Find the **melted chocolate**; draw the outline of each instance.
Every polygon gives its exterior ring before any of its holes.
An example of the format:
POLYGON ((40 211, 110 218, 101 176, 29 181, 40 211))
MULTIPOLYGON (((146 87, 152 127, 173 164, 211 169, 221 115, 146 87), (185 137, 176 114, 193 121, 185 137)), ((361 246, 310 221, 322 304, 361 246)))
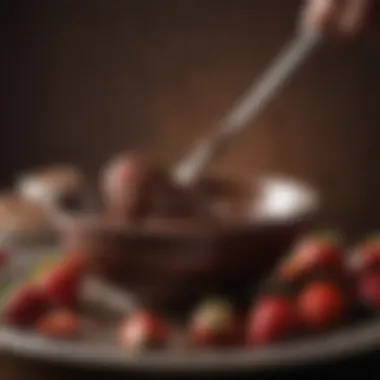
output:
POLYGON ((220 293, 234 298, 242 304, 245 303, 250 289, 273 265, 281 253, 285 251, 299 232, 300 224, 273 224, 261 226, 254 222, 250 223, 246 216, 247 205, 253 202, 253 195, 247 191, 247 186, 239 183, 211 181, 200 185, 198 189, 181 189, 160 183, 155 192, 141 192, 149 197, 138 219, 133 219, 129 222, 112 220, 104 207, 98 211, 92 223, 81 223, 78 212, 81 206, 78 199, 67 200, 72 214, 70 235, 75 234, 79 249, 87 255, 89 272, 107 280, 136 294, 142 303, 168 311, 186 309, 194 302, 206 294, 220 293), (213 213, 214 207, 221 203, 225 203, 224 214, 213 213))

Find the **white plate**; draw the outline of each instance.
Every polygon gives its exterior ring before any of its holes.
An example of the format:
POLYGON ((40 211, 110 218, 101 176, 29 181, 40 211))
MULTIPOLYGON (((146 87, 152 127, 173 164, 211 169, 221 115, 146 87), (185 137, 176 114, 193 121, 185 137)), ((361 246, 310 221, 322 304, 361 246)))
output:
MULTIPOLYGON (((109 368, 117 370, 170 371, 184 371, 188 372, 207 371, 261 370, 306 364, 315 364, 329 360, 340 359, 368 351, 380 348, 380 320, 376 319, 321 336, 312 338, 306 338, 294 342, 275 345, 267 348, 247 349, 239 349, 228 351, 211 351, 201 350, 189 353, 183 352, 151 352, 133 356, 121 350, 115 345, 98 342, 64 342, 51 340, 23 331, 0 326, 0 349, 22 356, 94 368, 109 368)), ((25 275, 36 260, 52 254, 52 250, 42 250, 37 251, 21 253, 13 261, 11 270, 6 269, 0 272, 0 278, 3 282, 17 281, 25 275)))

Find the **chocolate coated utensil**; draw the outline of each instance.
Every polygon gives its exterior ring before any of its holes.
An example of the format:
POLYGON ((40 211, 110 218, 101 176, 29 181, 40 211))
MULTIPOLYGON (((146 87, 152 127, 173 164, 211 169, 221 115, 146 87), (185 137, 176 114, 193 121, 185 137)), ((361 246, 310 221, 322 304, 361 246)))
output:
POLYGON ((319 45, 321 38, 318 32, 309 33, 303 32, 298 34, 284 49, 258 82, 253 84, 220 123, 217 132, 209 138, 202 140, 174 169, 173 176, 176 181, 184 185, 190 185, 196 181, 213 161, 230 147, 235 137, 245 130, 249 126, 248 122, 251 121, 263 110, 291 76, 302 64, 305 60, 319 45))

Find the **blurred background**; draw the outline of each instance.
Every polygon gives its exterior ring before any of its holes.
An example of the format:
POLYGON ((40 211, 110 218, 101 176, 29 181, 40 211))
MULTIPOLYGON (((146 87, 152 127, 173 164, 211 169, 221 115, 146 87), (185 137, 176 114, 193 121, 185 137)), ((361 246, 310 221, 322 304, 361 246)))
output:
MULTIPOLYGON (((162 155, 165 160, 174 161, 187 151, 198 136, 214 125, 256 76, 269 64, 279 48, 293 34, 300 1, 260 0, 112 0, 39 0, 29 1, 3 0, 1 10, 3 65, 0 153, 0 177, 3 185, 7 185, 18 171, 59 161, 73 162, 94 175, 102 163, 119 150, 145 142, 153 145, 162 155)), ((336 47, 326 46, 303 68, 286 89, 255 123, 257 127, 251 129, 219 164, 216 170, 247 176, 260 172, 279 172, 308 181, 320 189, 324 200, 323 215, 333 226, 339 224, 351 231, 369 229, 380 225, 380 181, 379 170, 380 150, 380 52, 364 46, 336 47)))

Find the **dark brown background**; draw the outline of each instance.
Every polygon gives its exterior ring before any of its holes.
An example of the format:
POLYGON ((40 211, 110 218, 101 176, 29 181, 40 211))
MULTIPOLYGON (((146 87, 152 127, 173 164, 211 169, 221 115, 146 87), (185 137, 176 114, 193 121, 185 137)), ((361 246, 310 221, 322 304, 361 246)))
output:
MULTIPOLYGON (((265 0, 68 0, 24 1, 11 0, 2 2, 1 39, 2 59, 0 163, 1 182, 6 185, 18 170, 56 161, 70 160, 94 174, 102 161, 118 150, 141 141, 153 142, 167 160, 176 159, 185 151, 196 136, 214 123, 270 60, 280 46, 292 34, 299 1, 265 0)), ((256 123, 257 128, 247 133, 231 153, 220 165, 221 170, 249 175, 257 171, 280 171, 312 182, 322 190, 325 215, 333 224, 338 222, 347 227, 364 229, 380 225, 379 206, 380 179, 378 162, 380 157, 380 52, 359 46, 345 48, 324 48, 299 74, 287 89, 256 123)), ((12 361, 1 365, 11 378, 33 378, 33 369, 12 361)))
MULTIPOLYGON (((291 0, 180 0, 44 1, 5 1, 6 7, 0 14, 4 19, 2 36, 3 66, 0 165, 2 182, 8 182, 17 170, 59 160, 71 160, 93 173, 103 161, 113 153, 138 141, 152 140, 167 159, 172 160, 184 153, 195 137, 215 122, 271 59, 283 42, 291 36, 300 2, 291 0)), ((359 46, 324 48, 298 75, 283 94, 255 123, 257 127, 246 134, 220 166, 223 170, 248 175, 257 171, 280 171, 312 182, 322 190, 331 223, 342 222, 348 226, 372 227, 380 224, 378 198, 380 183, 378 172, 380 133, 379 123, 380 85, 380 52, 359 46)))

